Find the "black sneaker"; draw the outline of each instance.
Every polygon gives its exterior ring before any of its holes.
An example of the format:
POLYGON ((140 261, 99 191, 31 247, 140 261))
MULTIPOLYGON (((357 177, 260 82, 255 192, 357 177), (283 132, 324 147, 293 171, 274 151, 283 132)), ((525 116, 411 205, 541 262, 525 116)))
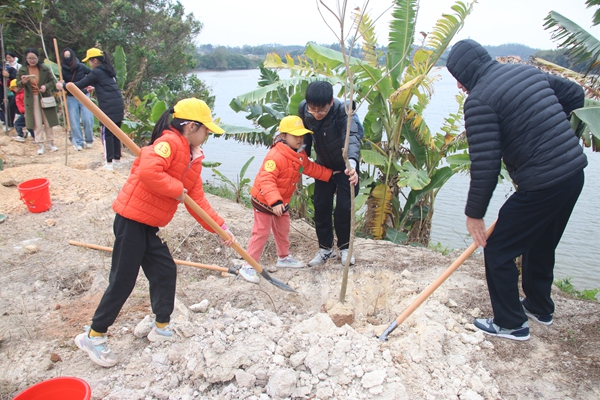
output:
POLYGON ((528 318, 532 319, 537 322, 544 325, 551 325, 553 322, 553 314, 544 315, 538 314, 534 314, 527 309, 524 304, 524 298, 520 298, 521 304, 525 313, 528 317, 528 318))
POLYGON ((526 320, 521 327, 513 329, 508 329, 500 327, 493 322, 493 318, 486 319, 476 319, 473 324, 484 333, 495 336, 506 338, 508 339, 522 341, 530 339, 529 326, 526 320))

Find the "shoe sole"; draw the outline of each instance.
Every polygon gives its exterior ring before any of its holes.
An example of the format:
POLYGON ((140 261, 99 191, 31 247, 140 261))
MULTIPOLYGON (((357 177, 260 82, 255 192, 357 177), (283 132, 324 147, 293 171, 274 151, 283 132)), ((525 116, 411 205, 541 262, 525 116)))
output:
POLYGON ((89 358, 96 364, 106 368, 109 368, 117 364, 116 360, 114 363, 109 363, 98 358, 97 357, 94 352, 90 351, 87 347, 79 343, 79 334, 74 340, 75 343, 78 348, 83 351, 87 353, 89 358))
POLYGON ((153 331, 152 331, 148 334, 147 339, 151 342, 166 342, 175 340, 174 336, 169 337, 158 334, 153 331))
POLYGON ((297 265, 284 265, 276 264, 275 266, 278 268, 290 268, 294 269, 303 268, 307 266, 303 264, 297 265))
POLYGON ((529 339, 530 337, 530 333, 526 336, 517 336, 505 334, 491 333, 484 330, 478 327, 479 330, 485 334, 492 336, 504 338, 512 340, 520 341, 524 341, 529 339))

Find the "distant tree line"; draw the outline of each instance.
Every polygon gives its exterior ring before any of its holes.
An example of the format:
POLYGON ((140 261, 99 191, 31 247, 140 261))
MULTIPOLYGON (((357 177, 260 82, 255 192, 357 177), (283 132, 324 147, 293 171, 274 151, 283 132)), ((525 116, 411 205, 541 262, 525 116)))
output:
MULTIPOLYGON (((196 70, 220 70, 255 69, 263 61, 268 53, 275 53, 282 57, 288 54, 293 57, 302 56, 305 46, 295 45, 267 44, 255 46, 244 45, 240 47, 216 46, 209 44, 204 44, 196 47, 196 70)), ((518 56, 524 61, 528 61, 532 57, 538 57, 578 72, 585 72, 585 65, 573 65, 567 58, 564 50, 541 50, 529 47, 522 44, 512 43, 496 46, 484 46, 492 58, 510 56, 518 56)), ((362 50, 358 46, 353 49, 352 56, 362 58, 362 50)), ((438 66, 445 66, 448 51, 439 59, 438 66)), ((324 46, 340 52, 341 48, 339 43, 324 46)), ((378 46, 377 50, 384 54, 387 49, 378 46)), ((385 62, 385 55, 380 59, 381 64, 385 62)))

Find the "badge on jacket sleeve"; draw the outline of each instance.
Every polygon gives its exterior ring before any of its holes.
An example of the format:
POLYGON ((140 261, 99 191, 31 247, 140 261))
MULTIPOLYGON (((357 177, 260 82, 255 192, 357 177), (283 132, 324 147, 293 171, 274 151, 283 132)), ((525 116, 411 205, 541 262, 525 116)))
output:
POLYGON ((154 151, 160 156, 164 158, 168 158, 171 154, 171 149, 169 143, 165 142, 161 142, 154 146, 154 151))
POLYGON ((265 166, 264 167, 265 171, 269 172, 273 172, 276 168, 276 164, 274 160, 269 160, 265 162, 265 166))

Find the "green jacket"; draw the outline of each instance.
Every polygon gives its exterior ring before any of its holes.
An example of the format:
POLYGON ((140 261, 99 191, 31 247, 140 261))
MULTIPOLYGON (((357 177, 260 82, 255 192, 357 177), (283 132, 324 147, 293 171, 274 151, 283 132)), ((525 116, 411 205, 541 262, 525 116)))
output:
MULTIPOLYGON (((17 76, 17 86, 24 88, 25 92, 24 99, 26 125, 27 129, 34 129, 35 125, 33 110, 33 96, 31 84, 29 81, 24 86, 21 82, 21 76, 30 74, 28 65, 24 64, 18 71, 17 76)), ((51 97, 56 90, 55 79, 51 70, 48 66, 41 64, 38 64, 39 72, 39 77, 38 88, 43 85, 47 88, 44 93, 39 92, 44 97, 51 97)), ((59 125, 59 121, 57 113, 57 107, 53 107, 51 108, 41 108, 50 126, 51 127, 59 125)))

